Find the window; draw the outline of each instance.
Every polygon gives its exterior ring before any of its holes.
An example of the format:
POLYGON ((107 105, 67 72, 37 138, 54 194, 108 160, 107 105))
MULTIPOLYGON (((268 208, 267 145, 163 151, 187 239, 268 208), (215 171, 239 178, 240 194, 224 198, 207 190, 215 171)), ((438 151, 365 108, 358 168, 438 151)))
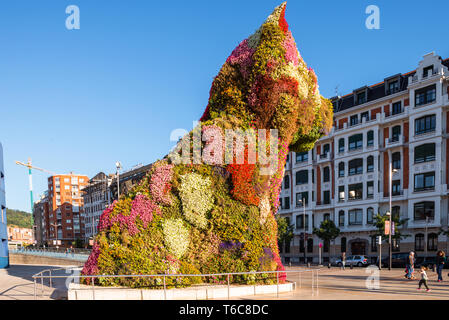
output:
POLYGON ((367 224, 373 224, 374 213, 374 209, 371 207, 370 206, 367 210, 367 224))
POLYGON ((330 242, 329 240, 325 240, 323 244, 323 252, 329 252, 330 242))
POLYGON ((349 150, 355 150, 363 147, 363 134, 357 134, 350 137, 349 138, 349 150))
POLYGON ((361 119, 363 123, 363 119, 365 119, 365 121, 369 121, 369 112, 367 111, 362 113, 361 114, 361 119))
POLYGON ((310 237, 307 241, 307 251, 308 253, 312 253, 313 251, 313 239, 311 238, 310 237))
POLYGON ((291 155, 287 154, 286 162, 289 162, 290 156, 291 155))
POLYGON ((343 210, 341 210, 342 211, 339 211, 338 219, 339 223, 339 226, 344 226, 345 224, 345 214, 343 210))
POLYGON ((324 168, 323 171, 323 182, 329 182, 330 180, 330 170, 328 166, 324 168))
POLYGON ((392 154, 392 165, 393 169, 401 169, 401 154, 400 152, 396 152, 392 154))
POLYGON ((323 147, 323 155, 327 155, 325 154, 329 153, 330 149, 330 145, 329 144, 325 144, 323 147))
POLYGON ((290 179, 289 175, 285 175, 287 176, 284 176, 284 189, 289 189, 290 187, 290 179))
POLYGON ((424 249, 424 235, 422 234, 418 234, 416 235, 415 236, 415 251, 423 251, 424 249))
POLYGON ((296 229, 308 229, 309 223, 309 216, 307 215, 305 215, 305 219, 303 214, 296 216, 296 229), (305 220, 305 227, 304 224, 304 218, 305 220))
POLYGON ((423 78, 425 78, 429 76, 430 75, 432 75, 433 71, 433 65, 423 68, 423 78))
POLYGON ((400 180, 396 180, 392 181, 392 196, 396 196, 401 195, 400 180))
POLYGON ((435 131, 436 125, 436 115, 428 115, 415 120, 415 134, 417 135, 421 134, 435 131))
POLYGON ((372 236, 371 237, 371 251, 373 252, 377 252, 377 237, 378 236, 374 235, 372 236))
POLYGON ((305 192, 296 193, 296 205, 297 207, 301 207, 303 206, 303 202, 304 200, 306 207, 308 204, 308 193, 307 191, 305 192))
POLYGON ((339 187, 339 202, 343 202, 345 199, 345 187, 346 186, 342 185, 340 186, 339 187))
POLYGON ((436 251, 438 246, 438 235, 434 233, 432 233, 428 235, 427 248, 428 251, 436 251))
POLYGON ((435 205, 433 201, 423 201, 425 202, 415 203, 414 206, 414 220, 420 221, 422 220, 426 220, 426 218, 428 218, 432 221, 434 217, 435 205))
POLYGON ((345 175, 345 166, 344 162, 340 162, 338 166, 338 176, 340 177, 344 177, 345 175))
POLYGON ((345 142, 344 138, 340 138, 338 144, 338 151, 339 153, 343 153, 345 150, 345 142))
POLYGON ((392 128, 392 135, 391 142, 395 142, 399 141, 399 139, 401 132, 401 126, 396 126, 392 128))
POLYGON ((353 184, 348 186, 349 201, 350 200, 355 200, 362 199, 363 197, 363 184, 361 183, 357 183, 359 184, 353 184))
POLYGON ((362 93, 358 93, 357 96, 357 104, 362 104, 366 102, 366 93, 364 92, 360 92, 362 93))
POLYGON ((415 192, 430 190, 434 190, 435 186, 435 172, 429 172, 427 173, 417 174, 414 176, 414 180, 415 184, 414 189, 415 192))
POLYGON ((393 207, 392 208, 392 217, 395 218, 399 218, 400 216, 400 206, 395 206, 393 207))
POLYGON ((330 219, 330 214, 329 213, 325 213, 323 216, 323 221, 329 221, 330 219))
POLYGON ((349 176, 363 173, 363 159, 359 158, 360 159, 354 159, 348 162, 348 174, 349 176))
POLYGON ((393 103, 392 108, 392 115, 394 115, 398 114, 402 112, 402 103, 400 100, 399 102, 393 103))
POLYGON ((324 191, 323 194, 323 204, 330 204, 330 191, 328 190, 326 191, 324 191))
POLYGON ((415 106, 419 106, 434 102, 436 99, 436 85, 434 85, 418 90, 416 90, 415 95, 415 106))
POLYGON ((369 199, 374 197, 374 182, 372 181, 368 181, 367 184, 367 198, 369 198, 369 199))
POLYGON ((400 250, 400 240, 395 238, 393 239, 392 240, 392 251, 395 252, 399 252, 400 250))
POLYGON ((301 162, 305 162, 308 161, 308 152, 303 152, 299 153, 296 153, 296 161, 297 163, 301 162))
POLYGON ((285 197, 283 203, 283 208, 281 209, 290 209, 290 197, 285 197))
POLYGON ((312 176, 312 182, 313 184, 315 182, 314 175, 315 177, 314 173, 314 169, 311 170, 312 176))
POLYGON ((419 163, 433 161, 435 160, 435 143, 427 143, 429 144, 424 144, 416 147, 414 153, 414 159, 415 163, 419 163))
POLYGON ((354 115, 350 117, 350 126, 353 126, 358 124, 358 115, 354 115))
POLYGON ((307 170, 304 170, 296 172, 296 185, 307 184, 308 182, 308 172, 307 170))
POLYGON ((395 81, 391 81, 388 85, 388 94, 392 94, 398 91, 399 91, 399 81, 397 80, 395 81))
POLYGON ((349 225, 362 225, 363 221, 362 219, 363 215, 363 211, 360 209, 354 209, 348 211, 349 217, 349 225))
POLYGON ((342 237, 341 240, 341 252, 346 252, 346 244, 347 240, 346 242, 346 237, 342 237))
POLYGON ((368 148, 369 146, 373 146, 374 144, 374 132, 375 131, 371 130, 367 132, 367 144, 368 148))
POLYGON ((374 170, 374 157, 372 156, 368 156, 367 159, 367 172, 373 172, 374 170))

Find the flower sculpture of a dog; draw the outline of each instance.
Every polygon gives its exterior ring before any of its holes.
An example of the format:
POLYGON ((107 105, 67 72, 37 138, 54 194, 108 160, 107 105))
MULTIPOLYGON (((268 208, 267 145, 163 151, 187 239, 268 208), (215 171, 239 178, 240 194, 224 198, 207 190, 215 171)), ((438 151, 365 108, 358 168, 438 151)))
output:
MULTIPOLYGON (((197 127, 182 139, 168 156, 154 163, 149 173, 134 188, 105 210, 100 219, 92 252, 82 271, 82 275, 140 275, 169 274, 174 276, 166 277, 166 286, 183 286, 204 282, 220 283, 227 278, 219 276, 199 277, 183 277, 176 274, 209 274, 257 271, 284 271, 278 248, 276 215, 279 204, 279 196, 288 151, 302 152, 309 150, 319 138, 328 132, 332 125, 332 104, 319 94, 316 75, 312 69, 307 67, 299 53, 285 18, 285 2, 273 12, 256 32, 237 46, 229 57, 212 83, 207 107, 197 127), (237 133, 243 133, 243 146, 241 137, 237 133)), ((134 287, 156 287, 161 285, 161 277, 98 278, 94 282, 103 285, 118 285, 134 287)), ((278 281, 273 273, 259 273, 248 275, 235 275, 230 278, 233 283, 272 283, 278 281)), ((285 273, 280 275, 280 281, 285 281, 285 273)))

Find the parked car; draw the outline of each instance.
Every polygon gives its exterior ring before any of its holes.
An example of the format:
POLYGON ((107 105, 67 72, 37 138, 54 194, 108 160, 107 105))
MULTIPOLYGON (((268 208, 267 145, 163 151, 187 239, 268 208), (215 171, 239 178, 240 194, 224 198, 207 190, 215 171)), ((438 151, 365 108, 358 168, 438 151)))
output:
POLYGON ((424 266, 430 268, 428 269, 433 269, 436 265, 436 256, 427 256, 429 257, 419 258, 417 259, 415 265, 417 267, 419 267, 424 266))
MULTIPOLYGON (((367 266, 370 264, 369 260, 366 256, 362 255, 354 255, 352 256, 347 256, 345 265, 348 266, 352 265, 355 266, 361 267, 363 266, 367 266)), ((341 259, 338 259, 334 262, 338 265, 337 266, 341 267, 342 266, 342 262, 341 259)))
MULTIPOLYGON (((409 254, 409 252, 404 252, 400 253, 392 253, 392 267, 403 268, 405 268, 406 264, 409 254)), ((382 267, 385 268, 389 266, 389 256, 386 256, 382 258, 382 267)), ((377 258, 376 264, 378 265, 379 263, 379 259, 377 258)), ((415 254, 415 258, 418 259, 418 258, 415 254)))

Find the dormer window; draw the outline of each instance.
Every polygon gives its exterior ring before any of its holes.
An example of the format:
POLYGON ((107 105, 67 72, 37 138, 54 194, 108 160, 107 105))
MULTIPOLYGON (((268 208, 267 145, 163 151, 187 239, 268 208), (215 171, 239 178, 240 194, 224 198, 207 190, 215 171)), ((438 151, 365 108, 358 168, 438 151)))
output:
POLYGON ((358 115, 354 115, 350 117, 350 126, 353 126, 358 124, 358 115))
POLYGON ((361 92, 357 94, 357 104, 362 104, 366 102, 366 94, 365 92, 361 92))
POLYGON ((431 66, 425 67, 423 70, 423 78, 425 78, 433 74, 433 65, 431 66))
POLYGON ((397 80, 393 81, 391 81, 388 85, 388 93, 391 94, 395 93, 399 91, 399 81, 397 80))

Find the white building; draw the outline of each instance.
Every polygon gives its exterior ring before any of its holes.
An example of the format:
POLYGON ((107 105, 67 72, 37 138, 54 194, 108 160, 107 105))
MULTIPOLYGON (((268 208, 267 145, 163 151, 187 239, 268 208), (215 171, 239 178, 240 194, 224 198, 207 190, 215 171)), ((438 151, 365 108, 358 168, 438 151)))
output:
POLYGON ((109 195, 110 195, 109 189, 112 179, 102 172, 100 172, 90 180, 88 185, 83 190, 83 191, 85 222, 85 239, 86 243, 93 239, 97 233, 97 228, 100 216, 110 203, 109 195))
MULTIPOLYGON (((334 109, 334 127, 328 135, 320 139, 311 151, 300 154, 290 153, 286 168, 283 186, 280 197, 282 207, 279 214, 289 218, 294 227, 295 236, 290 245, 283 248, 283 257, 288 261, 304 261, 304 249, 308 260, 318 260, 320 239, 312 235, 313 227, 318 227, 324 219, 332 219, 341 231, 341 235, 335 240, 335 244, 323 244, 323 261, 326 262, 329 256, 338 257, 345 251, 347 255, 362 254, 372 257, 379 255, 374 235, 373 215, 390 211, 389 172, 392 165, 392 214, 408 220, 401 232, 410 236, 393 244, 393 250, 403 252, 413 250, 420 256, 435 255, 437 250, 448 250, 447 236, 439 232, 448 229, 449 139, 449 59, 444 60, 432 53, 424 56, 416 70, 403 74, 394 75, 375 85, 362 87, 345 96, 332 98, 334 109), (308 234, 305 247, 301 235, 304 231, 308 234), (304 208, 299 200, 304 198, 306 203, 304 208), (305 210, 306 218, 302 217, 305 210)), ((383 253, 388 254, 388 247, 384 245, 383 253)))
POLYGON ((0 216, 1 214, 0 221, 0 268, 5 268, 9 266, 8 240, 7 225, 6 209, 5 192, 4 172, 3 159, 3 148, 0 142, 0 216))

